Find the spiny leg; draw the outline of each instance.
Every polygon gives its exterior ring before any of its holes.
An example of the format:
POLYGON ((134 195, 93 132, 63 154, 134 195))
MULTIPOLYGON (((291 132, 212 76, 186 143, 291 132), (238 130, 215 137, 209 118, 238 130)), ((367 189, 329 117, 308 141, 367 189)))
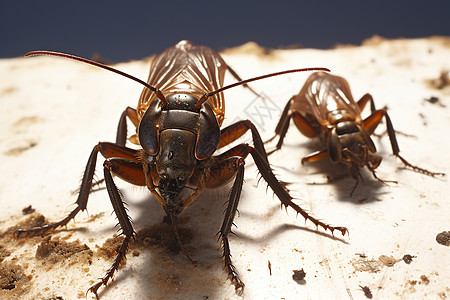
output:
MULTIPOLYGON (((131 120, 135 127, 139 126, 139 122, 137 113, 136 109, 129 107, 127 107, 123 112, 119 120, 116 136, 116 144, 120 146, 125 146, 127 138, 127 133, 128 133, 126 117, 127 117, 131 120)), ((92 188, 98 186, 104 182, 104 179, 100 179, 92 183, 92 188)))
MULTIPOLYGON (((252 147, 247 144, 242 144, 237 146, 229 151, 241 151, 241 156, 245 158, 250 152, 262 176, 272 189, 280 200, 284 206, 293 208, 306 219, 314 223, 316 227, 320 226, 326 230, 330 230, 332 233, 336 230, 339 230, 343 235, 348 232, 347 228, 343 227, 335 227, 325 223, 311 216, 299 206, 292 201, 293 199, 290 195, 287 189, 287 184, 278 180, 273 173, 271 168, 265 156, 261 154, 257 148, 252 147)), ((255 127, 255 132, 253 136, 259 136, 258 132, 255 127)), ((227 140, 227 144, 231 142, 231 138, 230 140, 227 140)), ((265 153, 265 149, 263 152, 265 153)))
POLYGON ((273 137, 266 141, 267 144, 277 137, 277 135, 280 135, 280 138, 277 144, 276 149, 270 152, 269 155, 278 150, 281 148, 283 141, 288 129, 291 117, 290 110, 290 108, 294 100, 290 99, 284 108, 281 116, 279 120, 275 129, 275 134, 273 137))
POLYGON ((68 222, 76 216, 78 212, 86 209, 88 198, 91 190, 92 182, 96 164, 97 159, 97 155, 99 150, 98 145, 94 147, 91 153, 86 166, 76 203, 77 207, 66 217, 60 221, 47 225, 41 227, 37 227, 28 229, 18 229, 16 233, 17 238, 23 235, 28 236, 41 235, 46 232, 51 231, 61 226, 65 226, 68 222))
POLYGON ((230 180, 235 176, 234 183, 229 194, 223 222, 220 230, 218 233, 219 239, 221 240, 224 260, 224 266, 232 282, 235 286, 236 290, 239 295, 243 294, 244 284, 237 272, 235 267, 232 263, 231 256, 231 252, 228 237, 231 232, 231 229, 238 205, 243 184, 244 174, 245 157, 247 157, 249 148, 247 144, 240 144, 219 155, 214 157, 214 162, 211 167, 206 183, 206 187, 211 188, 217 187, 224 184, 230 180))
POLYGON ((240 144, 236 146, 219 155, 214 157, 215 162, 211 167, 209 173, 206 184, 206 188, 216 188, 225 184, 229 182, 236 175, 237 169, 236 161, 237 157, 241 157, 246 158, 248 154, 248 144, 240 144))
POLYGON ((290 120, 293 119, 294 123, 300 132, 307 137, 313 138, 317 136, 318 134, 315 129, 311 122, 306 119, 301 113, 295 110, 291 110, 291 107, 295 100, 292 98, 287 104, 284 109, 281 117, 277 126, 275 130, 275 136, 266 142, 269 142, 275 138, 278 134, 280 136, 279 140, 276 145, 276 148, 269 153, 269 155, 280 149, 281 149, 283 142, 288 130, 290 124, 290 120))
POLYGON ((232 282, 235 286, 236 292, 240 295, 243 293, 244 285, 238 274, 234 265, 232 264, 230 247, 228 237, 231 232, 231 228, 236 213, 244 179, 244 164, 245 166, 244 158, 240 157, 233 157, 226 160, 232 161, 233 166, 237 169, 235 180, 229 195, 223 223, 218 234, 222 244, 223 256, 226 270, 232 282))
POLYGON ((287 184, 278 180, 273 173, 268 163, 264 161, 264 160, 260 153, 254 148, 249 146, 249 151, 253 158, 262 176, 277 196, 281 202, 285 207, 289 207, 293 208, 296 212, 302 215, 306 220, 310 220, 316 227, 320 226, 326 230, 330 230, 333 235, 334 230, 339 230, 344 236, 349 230, 345 227, 338 227, 332 226, 321 221, 315 218, 310 215, 299 206, 292 201, 293 197, 289 193, 287 189, 287 184))
POLYGON ((309 215, 298 206, 292 202, 292 198, 286 190, 285 185, 280 183, 273 174, 268 164, 255 148, 251 147, 247 144, 240 144, 220 155, 215 157, 215 163, 211 168, 210 175, 206 184, 207 187, 215 187, 221 182, 228 181, 236 173, 235 180, 228 199, 228 203, 223 223, 219 233, 219 237, 222 243, 225 267, 239 295, 243 293, 244 285, 237 272, 235 267, 232 263, 228 236, 231 232, 231 228, 236 212, 243 184, 245 159, 249 153, 251 153, 262 175, 280 199, 285 206, 290 206, 307 219, 311 220, 316 226, 320 226, 331 231, 338 230, 344 235, 347 230, 345 227, 334 227, 317 220, 309 215))
POLYGON ((383 116, 385 117, 387 128, 388 134, 390 141, 393 153, 396 156, 402 161, 405 166, 410 168, 416 172, 424 174, 432 177, 439 176, 445 176, 445 173, 435 172, 430 171, 411 164, 399 154, 400 151, 396 137, 396 134, 394 129, 390 118, 386 110, 387 109, 380 109, 375 112, 370 116, 363 121, 363 126, 371 135, 380 122, 383 116))
MULTIPOLYGON (((375 113, 377 111, 375 107, 375 103, 372 96, 370 94, 366 93, 366 94, 362 96, 360 100, 357 103, 361 111, 366 107, 367 102, 370 102, 370 105, 371 115, 375 113)), ((409 134, 396 130, 395 129, 395 133, 403 136, 416 138, 416 136, 411 134, 409 134)), ((379 134, 373 133, 375 132, 370 132, 370 134, 380 138, 387 133, 387 128, 385 131, 379 134)), ((387 106, 386 106, 382 109, 387 110, 387 106)))
POLYGON ((119 191, 113 180, 111 173, 114 163, 109 159, 104 162, 104 176, 109 196, 123 234, 126 236, 121 246, 118 250, 114 262, 107 272, 98 282, 91 286, 88 291, 94 293, 98 299, 98 295, 97 292, 101 285, 106 285, 109 280, 113 277, 114 273, 125 261, 129 242, 131 238, 134 238, 135 232, 133 228, 129 217, 126 211, 119 191))
POLYGON ((77 215, 77 213, 86 209, 88 200, 92 185, 93 178, 95 170, 98 152, 100 151, 106 158, 112 156, 130 158, 135 157, 137 151, 132 149, 120 146, 113 143, 101 142, 93 148, 86 166, 76 203, 77 207, 66 217, 60 221, 45 226, 26 229, 19 229, 16 233, 16 237, 27 236, 41 235, 49 231, 51 231, 61 226, 65 226, 72 219, 77 215))
POLYGON ((364 109, 368 101, 369 103, 370 101, 371 114, 373 114, 376 110, 374 101, 372 96, 368 93, 367 93, 361 97, 361 98, 357 103, 361 111, 364 109))
POLYGON ((127 126, 126 117, 128 117, 136 127, 140 124, 139 123, 137 112, 135 108, 127 107, 123 112, 119 120, 117 131, 116 140, 116 144, 123 146, 125 146, 127 138, 127 131, 128 133, 127 126))
POLYGON ((254 146, 261 154, 264 158, 266 162, 268 161, 267 154, 263 143, 259 133, 253 123, 249 120, 243 120, 235 123, 221 130, 221 135, 219 144, 218 149, 225 146, 236 140, 244 134, 249 130, 251 131, 254 146))
POLYGON ((323 150, 322 150, 311 153, 302 158, 301 163, 303 164, 318 161, 329 157, 329 153, 327 149, 323 150))

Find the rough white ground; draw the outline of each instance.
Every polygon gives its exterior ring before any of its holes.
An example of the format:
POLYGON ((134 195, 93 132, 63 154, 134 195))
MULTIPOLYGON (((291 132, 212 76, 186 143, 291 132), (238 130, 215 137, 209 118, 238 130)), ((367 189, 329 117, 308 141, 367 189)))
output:
MULTIPOLYGON (((384 160, 376 172, 380 178, 399 182, 383 186, 365 171, 365 184, 360 184, 350 199, 349 194, 355 182, 350 177, 329 183, 326 176, 335 177, 346 172, 325 162, 301 166, 300 159, 318 148, 317 142, 303 137, 292 123, 283 147, 269 159, 281 179, 293 183, 290 187, 297 203, 317 217, 337 226, 347 226, 350 236, 333 236, 299 217, 290 209, 285 211, 263 182, 257 186, 257 170, 250 156, 247 160, 244 188, 231 244, 234 263, 246 285, 243 299, 366 299, 361 286, 369 287, 374 299, 444 299, 450 297, 450 248, 436 243, 437 233, 450 230, 450 202, 448 178, 431 178, 403 168, 402 163, 392 155, 387 135, 374 139, 384 160), (299 283, 292 279, 293 270, 305 269, 306 277, 299 283), (378 260, 383 255, 397 259, 393 266, 387 266, 378 260), (409 265, 400 259, 406 254, 415 256, 409 265)), ((99 141, 114 141, 118 118, 126 106, 135 106, 142 87, 124 78, 80 63, 49 57, 0 59, 0 101, 2 110, 0 152, 2 170, 0 180, 0 228, 2 232, 24 220, 22 209, 30 205, 50 221, 60 220, 71 209, 76 197, 71 194, 77 187, 92 147, 99 141)), ((436 88, 441 72, 450 70, 450 40, 446 38, 389 41, 375 38, 358 47, 345 47, 329 50, 304 49, 265 51, 252 44, 222 52, 224 59, 244 78, 287 69, 318 66, 327 67, 348 80, 356 100, 367 92, 372 94, 378 107, 388 106, 395 129, 414 136, 398 135, 401 153, 415 165, 449 174, 450 85, 436 88), (435 96, 439 101, 426 101, 435 96)), ((199 265, 195 269, 183 256, 155 246, 130 253, 126 265, 116 274, 114 282, 99 291, 104 299, 238 299, 224 269, 215 235, 221 224, 223 207, 228 191, 227 187, 206 192, 182 215, 181 224, 194 236, 186 246, 199 265)), ((11 290, 0 290, 0 297, 48 298, 61 296, 65 299, 84 298, 87 289, 111 264, 113 260, 93 255, 91 265, 75 254, 50 264, 35 257, 36 249, 42 241, 41 237, 18 242, 2 234, 3 267, 10 261, 20 266, 30 280, 11 290)), ((271 137, 281 111, 290 97, 298 92, 309 74, 295 74, 254 82, 251 87, 270 98, 264 102, 241 87, 226 92, 226 125, 240 119, 252 118, 266 141, 271 137)), ((91 195, 88 207, 89 214, 82 213, 63 230, 57 231, 53 236, 85 244, 94 251, 117 231, 112 227, 116 224, 106 190, 101 190, 91 195)), ((137 229, 162 223, 163 211, 147 191, 117 180, 137 229)), ((143 79, 148 77, 149 60, 117 64, 118 68, 143 79)), ((98 176, 102 178, 100 164, 104 161, 99 157, 98 176)), ((226 82, 234 82, 229 75, 226 82)))

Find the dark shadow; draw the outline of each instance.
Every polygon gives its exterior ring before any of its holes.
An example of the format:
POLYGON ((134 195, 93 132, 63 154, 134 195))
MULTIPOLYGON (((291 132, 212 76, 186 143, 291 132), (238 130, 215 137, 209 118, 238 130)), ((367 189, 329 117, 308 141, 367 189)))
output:
MULTIPOLYGON (((100 298, 109 289, 119 288, 127 278, 138 276, 141 283, 139 295, 151 296, 153 298, 178 299, 184 298, 188 295, 198 299, 217 298, 221 283, 227 280, 227 276, 223 271, 223 264, 222 255, 216 235, 222 224, 224 204, 230 187, 226 186, 215 190, 206 190, 196 201, 177 217, 177 227, 184 246, 193 260, 197 261, 197 267, 190 263, 177 244, 170 226, 164 222, 164 212, 158 203, 150 194, 138 202, 128 203, 133 207, 133 211, 138 213, 132 221, 137 235, 136 240, 130 244, 127 257, 130 262, 133 258, 132 252, 136 251, 140 253, 139 256, 145 258, 139 271, 125 267, 120 269, 114 276, 114 281, 98 290, 100 298)), ((127 198, 127 193, 123 191, 125 202, 127 198)), ((112 264, 114 256, 107 262, 112 264)))
POLYGON ((274 228, 267 232, 262 233, 258 236, 252 235, 251 236, 244 233, 236 231, 236 236, 240 239, 244 241, 253 243, 257 244, 261 244, 268 243, 279 235, 287 231, 294 230, 300 230, 331 239, 345 244, 349 244, 345 239, 336 236, 328 232, 321 231, 317 229, 308 228, 292 224, 285 223, 274 228))
MULTIPOLYGON (((309 180, 307 176, 303 184, 311 185, 326 186, 331 186, 335 192, 335 196, 336 200, 360 204, 379 201, 380 195, 387 193, 380 191, 384 185, 396 186, 396 183, 382 183, 373 177, 372 173, 365 168, 360 169, 361 179, 360 177, 355 189, 356 180, 350 176, 348 169, 344 165, 334 163, 328 158, 318 161, 301 165, 301 157, 298 162, 293 162, 299 166, 293 170, 288 167, 274 164, 276 168, 292 174, 297 175, 302 168, 307 168, 309 171, 304 171, 306 175, 322 175, 323 179, 318 182, 309 180)), ((297 149, 302 149, 302 153, 308 154, 317 151, 323 147, 317 139, 306 139, 304 143, 285 143, 282 148, 277 152, 282 152, 284 148, 289 148, 291 151, 297 149)), ((387 154, 383 152, 378 154, 385 158, 387 154)), ((391 180, 391 178, 380 178, 383 180, 391 180)), ((382 161, 380 167, 384 166, 382 161)))

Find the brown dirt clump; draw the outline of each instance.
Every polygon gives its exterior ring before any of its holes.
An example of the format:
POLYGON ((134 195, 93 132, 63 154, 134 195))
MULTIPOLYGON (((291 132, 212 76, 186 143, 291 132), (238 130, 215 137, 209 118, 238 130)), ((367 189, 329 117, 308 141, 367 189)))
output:
POLYGON ((73 241, 69 242, 64 241, 57 237, 48 236, 38 245, 35 256, 37 260, 43 261, 46 264, 51 266, 56 263, 60 262, 65 261, 69 258, 76 255, 73 260, 71 264, 79 262, 89 262, 93 255, 93 251, 85 244, 83 244, 78 240, 73 241))
POLYGON ((5 299, 20 299, 24 295, 28 293, 28 283, 31 279, 30 275, 25 274, 24 269, 19 265, 11 261, 7 261, 0 263, 0 298, 5 299))

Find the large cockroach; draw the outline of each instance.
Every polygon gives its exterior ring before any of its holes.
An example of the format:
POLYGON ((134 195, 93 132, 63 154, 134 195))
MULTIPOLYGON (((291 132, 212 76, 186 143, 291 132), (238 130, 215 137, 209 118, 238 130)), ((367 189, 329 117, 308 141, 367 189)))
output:
POLYGON ((375 170, 381 163, 382 157, 376 154, 376 148, 371 137, 384 116, 388 134, 392 148, 393 154, 401 160, 405 166, 410 168, 417 172, 431 176, 444 175, 443 173, 432 172, 411 164, 401 156, 394 129, 386 108, 376 110, 373 98, 370 94, 363 95, 359 101, 355 102, 348 83, 344 78, 323 72, 316 72, 308 78, 299 93, 291 98, 285 107, 275 130, 275 135, 272 139, 280 135, 275 151, 280 149, 287 132, 291 118, 302 134, 310 138, 319 137, 321 141, 323 148, 306 156, 301 160, 302 164, 317 161, 329 157, 333 163, 339 163, 344 165, 348 168, 350 175, 357 180, 350 194, 353 193, 361 177, 360 168, 366 166, 377 180, 381 182, 386 182, 376 176, 375 170), (371 115, 362 120, 361 112, 370 101, 371 115))
POLYGON ((30 52, 25 56, 40 55, 51 55, 74 59, 115 72, 138 82, 145 86, 138 103, 137 109, 126 108, 120 118, 115 143, 101 142, 94 147, 87 163, 76 203, 77 207, 63 220, 43 227, 21 230, 17 231, 17 236, 41 234, 67 224, 79 212, 85 210, 93 183, 93 179, 97 157, 99 152, 106 158, 103 165, 105 183, 114 210, 125 238, 112 265, 103 278, 88 289, 95 294, 101 285, 105 285, 124 260, 130 240, 136 235, 123 203, 121 195, 113 180, 113 174, 134 185, 147 187, 159 203, 167 216, 179 245, 188 258, 192 262, 188 253, 184 250, 177 231, 175 216, 179 214, 197 198, 205 188, 214 188, 225 184, 235 178, 229 195, 223 223, 218 234, 222 245, 225 267, 238 293, 242 293, 244 285, 231 261, 231 253, 228 239, 236 212, 243 184, 245 158, 251 154, 261 174, 284 206, 291 207, 298 213, 315 224, 331 231, 338 230, 344 235, 348 230, 344 227, 333 227, 309 215, 293 201, 284 183, 279 181, 274 175, 270 167, 264 145, 256 128, 249 120, 240 121, 222 129, 220 127, 224 119, 224 90, 256 80, 283 74, 308 70, 327 70, 322 68, 306 69, 299 69, 270 74, 238 82, 227 86, 223 86, 225 71, 230 68, 218 54, 208 47, 195 45, 186 41, 182 41, 174 46, 162 52, 153 59, 147 83, 113 68, 88 60, 67 54, 45 51, 30 52), (250 129, 254 146, 242 143, 218 155, 213 155, 217 149, 226 146, 240 137, 250 129), (127 116, 138 130, 129 140, 142 148, 137 150, 125 147, 127 140, 127 116))

